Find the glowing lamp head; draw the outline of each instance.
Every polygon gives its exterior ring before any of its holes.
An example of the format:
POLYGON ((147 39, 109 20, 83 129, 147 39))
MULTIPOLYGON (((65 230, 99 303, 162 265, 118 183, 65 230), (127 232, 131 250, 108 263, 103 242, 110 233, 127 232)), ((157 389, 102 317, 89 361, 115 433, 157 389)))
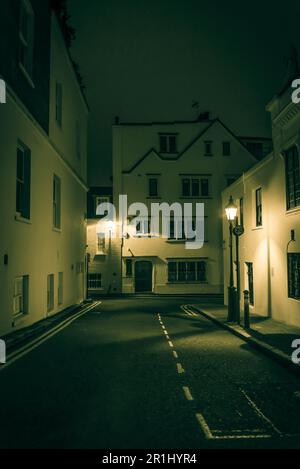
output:
POLYGON ((234 203, 232 196, 230 196, 229 201, 226 207, 225 206, 225 210, 228 221, 234 221, 235 217, 236 219, 237 211, 237 207, 234 203))

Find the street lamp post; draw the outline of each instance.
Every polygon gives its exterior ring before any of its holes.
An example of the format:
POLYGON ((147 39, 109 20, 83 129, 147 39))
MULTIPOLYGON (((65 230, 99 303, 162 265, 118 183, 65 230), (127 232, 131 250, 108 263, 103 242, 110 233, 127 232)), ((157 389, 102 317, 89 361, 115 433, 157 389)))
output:
POLYGON ((232 196, 230 196, 229 201, 225 209, 226 214, 229 224, 229 238, 230 260, 230 274, 228 292, 228 316, 227 318, 230 323, 235 320, 236 301, 235 300, 235 290, 233 278, 233 221, 235 220, 237 212, 237 208, 233 200, 232 196))
POLYGON ((236 320, 239 325, 240 322, 240 273, 239 252, 239 236, 240 236, 244 233, 244 229, 243 226, 238 224, 238 217, 235 218, 236 221, 235 226, 233 230, 236 240, 236 293, 236 320))

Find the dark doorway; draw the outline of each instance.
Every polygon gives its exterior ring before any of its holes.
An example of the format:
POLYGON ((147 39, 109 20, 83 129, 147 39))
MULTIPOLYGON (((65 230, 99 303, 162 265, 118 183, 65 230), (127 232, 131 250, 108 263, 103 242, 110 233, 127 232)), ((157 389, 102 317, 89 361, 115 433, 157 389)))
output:
POLYGON ((135 292, 152 292, 152 263, 149 261, 139 261, 135 262, 135 292))

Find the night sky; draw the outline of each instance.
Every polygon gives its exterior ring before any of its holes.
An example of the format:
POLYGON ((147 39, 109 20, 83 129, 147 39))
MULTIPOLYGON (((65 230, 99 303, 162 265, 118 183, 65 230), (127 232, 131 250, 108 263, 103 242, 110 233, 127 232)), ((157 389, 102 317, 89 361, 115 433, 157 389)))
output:
POLYGON ((183 120, 197 117, 191 103, 198 100, 200 111, 210 110, 212 117, 219 117, 238 135, 270 136, 269 118, 264 106, 282 86, 291 45, 296 45, 300 51, 300 2, 290 0, 286 2, 258 1, 244 2, 189 0, 68 0, 71 22, 77 31, 77 37, 71 52, 80 65, 87 89, 86 93, 90 108, 89 183, 93 185, 109 185, 111 173, 111 126, 117 114, 122 121, 183 120))

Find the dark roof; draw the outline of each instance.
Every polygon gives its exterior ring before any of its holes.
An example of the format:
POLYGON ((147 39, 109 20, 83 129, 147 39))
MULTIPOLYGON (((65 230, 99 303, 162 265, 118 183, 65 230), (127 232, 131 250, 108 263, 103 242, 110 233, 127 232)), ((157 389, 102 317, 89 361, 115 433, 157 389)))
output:
MULTIPOLYGON (((166 158, 156 151, 153 147, 148 150, 129 170, 122 171, 123 174, 128 174, 132 172, 151 152, 155 153, 160 159, 168 161, 172 161, 177 160, 190 148, 195 144, 198 139, 199 139, 217 122, 223 126, 227 132, 231 134, 233 138, 237 140, 253 158, 255 161, 256 159, 239 138, 239 137, 235 136, 231 130, 218 118, 208 121, 209 125, 206 126, 182 151, 175 156, 166 158)), ((196 121, 191 121, 195 123, 196 121)))
POLYGON ((244 136, 240 136, 236 138, 239 138, 237 139, 246 140, 259 140, 268 141, 272 141, 272 138, 270 137, 252 137, 244 136))
POLYGON ((185 120, 165 121, 160 121, 140 122, 121 122, 115 125, 126 126, 145 126, 164 125, 185 124, 192 124, 202 122, 212 122, 215 120, 207 119, 203 120, 198 118, 194 120, 185 120))

